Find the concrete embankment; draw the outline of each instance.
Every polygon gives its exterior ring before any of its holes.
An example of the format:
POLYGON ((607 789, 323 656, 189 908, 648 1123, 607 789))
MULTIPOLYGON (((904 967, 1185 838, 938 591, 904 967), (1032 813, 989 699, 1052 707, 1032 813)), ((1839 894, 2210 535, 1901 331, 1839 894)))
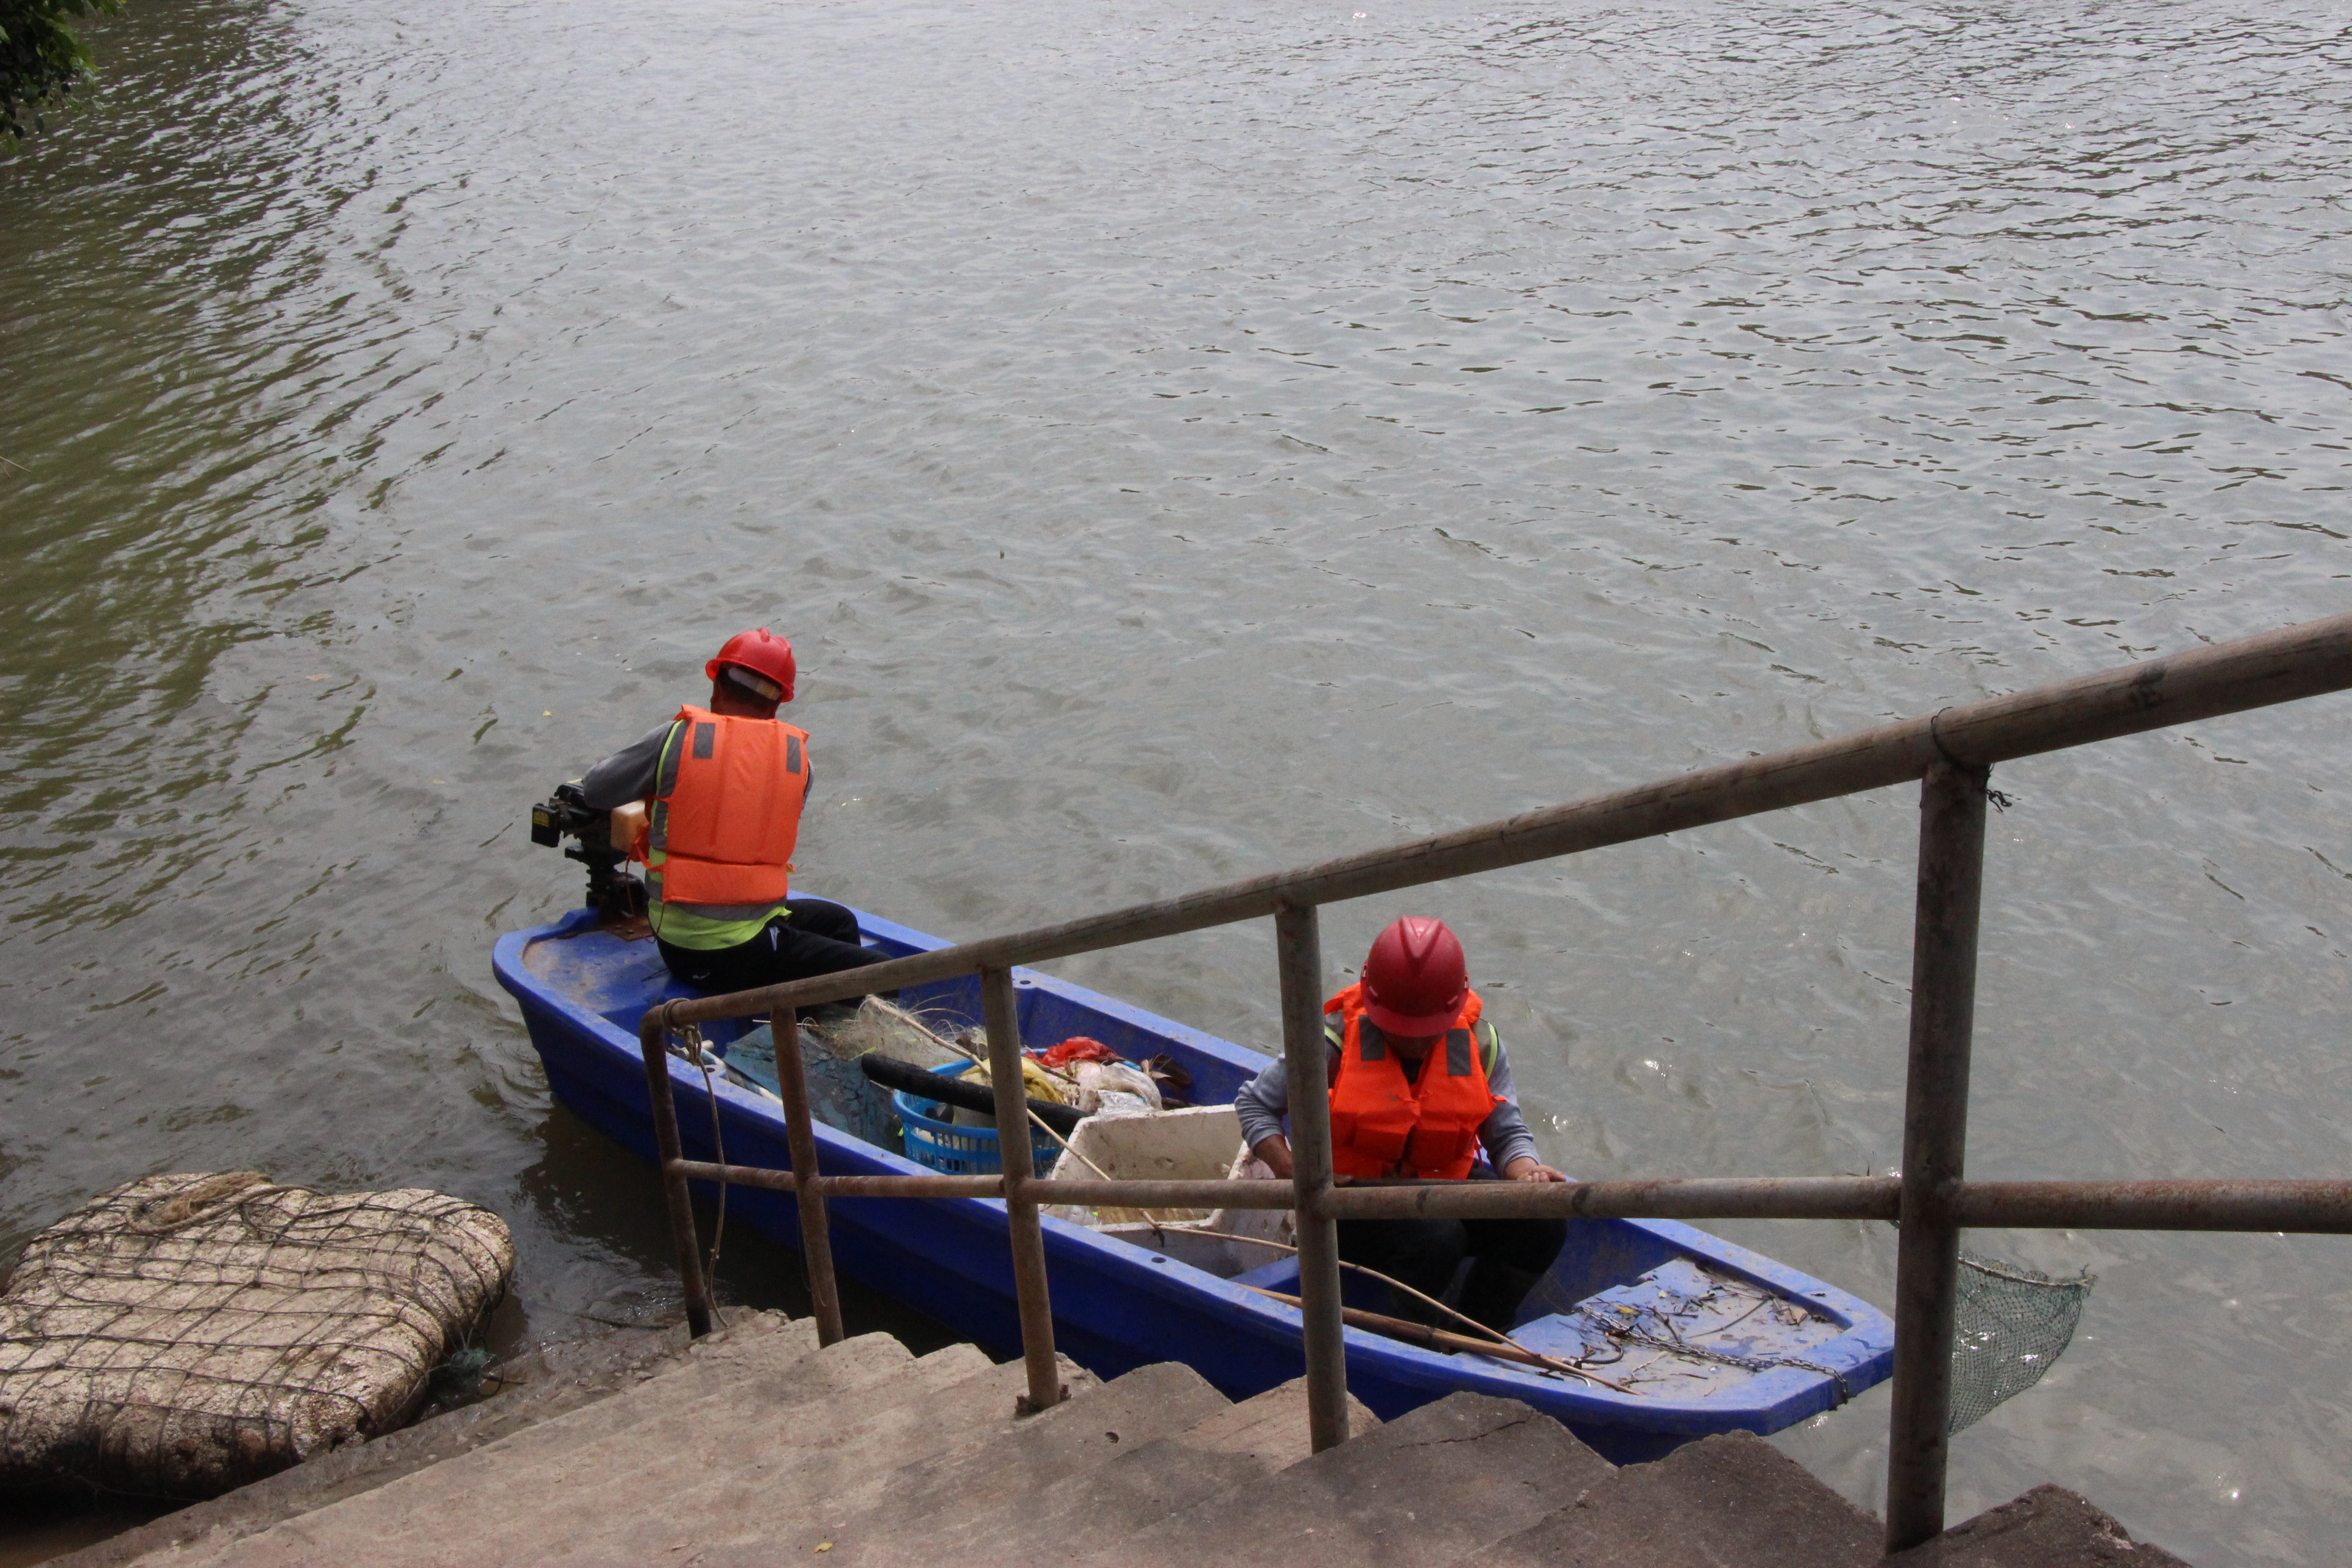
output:
MULTIPOLYGON (((1514 1402, 1461 1394, 1381 1425, 1359 1408, 1351 1442, 1310 1456, 1302 1384, 1234 1404, 1181 1364, 1152 1365, 1104 1384, 1066 1364, 1072 1399, 1038 1417, 1013 1416, 1024 1373, 961 1344, 919 1358, 886 1334, 864 1335, 820 1351, 809 1323, 745 1313, 733 1327, 688 1348, 676 1330, 541 1353, 516 1390, 391 1436, 344 1449, 59 1561, 70 1568, 301 1564, 687 1563, 719 1568, 810 1558, 894 1568, 1066 1563, 1198 1568, 1248 1561, 1301 1568, 1862 1568, 1879 1563, 1879 1525, 1769 1445, 1748 1436, 1710 1437, 1654 1464, 1615 1468, 1550 1419, 1514 1402)), ((1893 1561, 1903 1568, 2159 1568, 2179 1559, 2142 1544, 2075 1495, 2045 1487, 1893 1561)))

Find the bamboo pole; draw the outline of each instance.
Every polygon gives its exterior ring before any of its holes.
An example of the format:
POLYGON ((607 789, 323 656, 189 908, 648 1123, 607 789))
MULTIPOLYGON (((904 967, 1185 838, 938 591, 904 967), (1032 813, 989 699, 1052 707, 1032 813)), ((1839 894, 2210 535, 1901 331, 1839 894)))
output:
MULTIPOLYGON (((1471 1353, 1577 1377, 1621 1394, 1632 1394, 1630 1389, 1566 1361, 1528 1350, 1515 1343, 1483 1340, 1351 1307, 1342 1307, 1345 1324, 1437 1351, 1471 1353)), ((1298 1297, 1252 1286, 1243 1289, 1296 1309, 1303 1305, 1298 1297)))

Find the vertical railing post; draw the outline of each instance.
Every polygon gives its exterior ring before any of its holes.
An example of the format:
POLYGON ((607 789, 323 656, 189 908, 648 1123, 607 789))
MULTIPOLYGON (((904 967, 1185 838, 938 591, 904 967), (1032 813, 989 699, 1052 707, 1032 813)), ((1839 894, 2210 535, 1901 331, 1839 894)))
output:
POLYGON ((1014 982, 1009 968, 989 967, 980 970, 992 1081, 1028 1391, 1016 1404, 1018 1414, 1034 1414, 1059 1404, 1067 1393, 1059 1377, 1041 1223, 1037 1204, 1030 1194, 1034 1167, 1014 982))
POLYGON ((781 1096, 784 1108, 806 1278, 821 1347, 839 1342, 845 1336, 816 1143, 814 1133, 796 1010, 783 1007, 774 1015, 771 1026, 781 1096))
POLYGON ((1283 904, 1277 909, 1276 922, 1297 1245, 1311 1448, 1318 1453, 1346 1441, 1349 1431, 1336 1222, 1322 1213, 1322 1199, 1333 1184, 1318 924, 1315 907, 1283 904))
POLYGON ((657 1158, 680 1278, 690 1338, 699 1338, 711 1331, 711 1310, 700 1262, 698 1242, 688 1184, 680 1166, 683 1152, 667 1058, 665 1008, 656 1008, 644 1015, 639 1026, 640 1043, 657 1148, 657 1158))
POLYGON ((1936 763, 1923 778, 1896 1289, 1895 1365, 1887 1473, 1885 1549, 1891 1554, 1940 1534, 1944 1521, 1958 1242, 1950 1201, 1963 1176, 1986 816, 1986 773, 1946 761, 1936 763))

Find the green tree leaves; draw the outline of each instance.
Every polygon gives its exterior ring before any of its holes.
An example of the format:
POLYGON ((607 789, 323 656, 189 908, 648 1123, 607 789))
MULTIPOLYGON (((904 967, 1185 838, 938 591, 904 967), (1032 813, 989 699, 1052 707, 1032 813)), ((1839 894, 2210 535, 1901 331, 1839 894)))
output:
POLYGON ((69 18, 98 13, 118 14, 122 0, 0 0, 0 145, 11 144, 28 133, 27 120, 37 124, 39 109, 66 96, 89 73, 89 50, 69 25, 69 18))

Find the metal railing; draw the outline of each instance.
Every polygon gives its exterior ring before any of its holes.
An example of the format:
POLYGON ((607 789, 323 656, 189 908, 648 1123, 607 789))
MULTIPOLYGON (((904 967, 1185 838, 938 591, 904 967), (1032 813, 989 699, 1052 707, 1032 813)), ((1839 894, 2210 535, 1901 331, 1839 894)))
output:
POLYGON ((818 1166, 794 1008, 978 973, 999 1128, 1026 1125, 1013 966, 1273 915, 1295 1173, 1291 1181, 1053 1181, 1050 1202, 1094 1206, 1294 1209, 1312 1441, 1317 1451, 1345 1440, 1349 1426, 1336 1225, 1340 1218, 1546 1215, 1690 1219, 1876 1219, 1900 1222, 1885 1543, 1893 1552, 1943 1530, 1958 1233, 1965 1226, 2352 1233, 2352 1181, 1966 1182, 1963 1171, 1988 778, 1994 763, 2352 688, 2352 615, 2162 658, 1380 850, 1100 915, 760 990, 660 1005, 640 1020, 640 1039, 691 1332, 710 1325, 688 1183, 707 1180, 795 1193, 814 1312, 824 1344, 843 1337, 824 1204, 827 1197, 1000 1197, 1006 1205, 1031 1411, 1066 1396, 1059 1383, 1031 1140, 1003 1137, 1001 1176, 822 1176, 818 1166), (1333 1181, 1317 906, 1630 841, 1914 780, 1921 781, 1921 823, 1901 1176, 1623 1180, 1559 1184, 1333 1181), (792 1172, 684 1160, 665 1050, 666 1032, 693 1022, 772 1014, 792 1172))

